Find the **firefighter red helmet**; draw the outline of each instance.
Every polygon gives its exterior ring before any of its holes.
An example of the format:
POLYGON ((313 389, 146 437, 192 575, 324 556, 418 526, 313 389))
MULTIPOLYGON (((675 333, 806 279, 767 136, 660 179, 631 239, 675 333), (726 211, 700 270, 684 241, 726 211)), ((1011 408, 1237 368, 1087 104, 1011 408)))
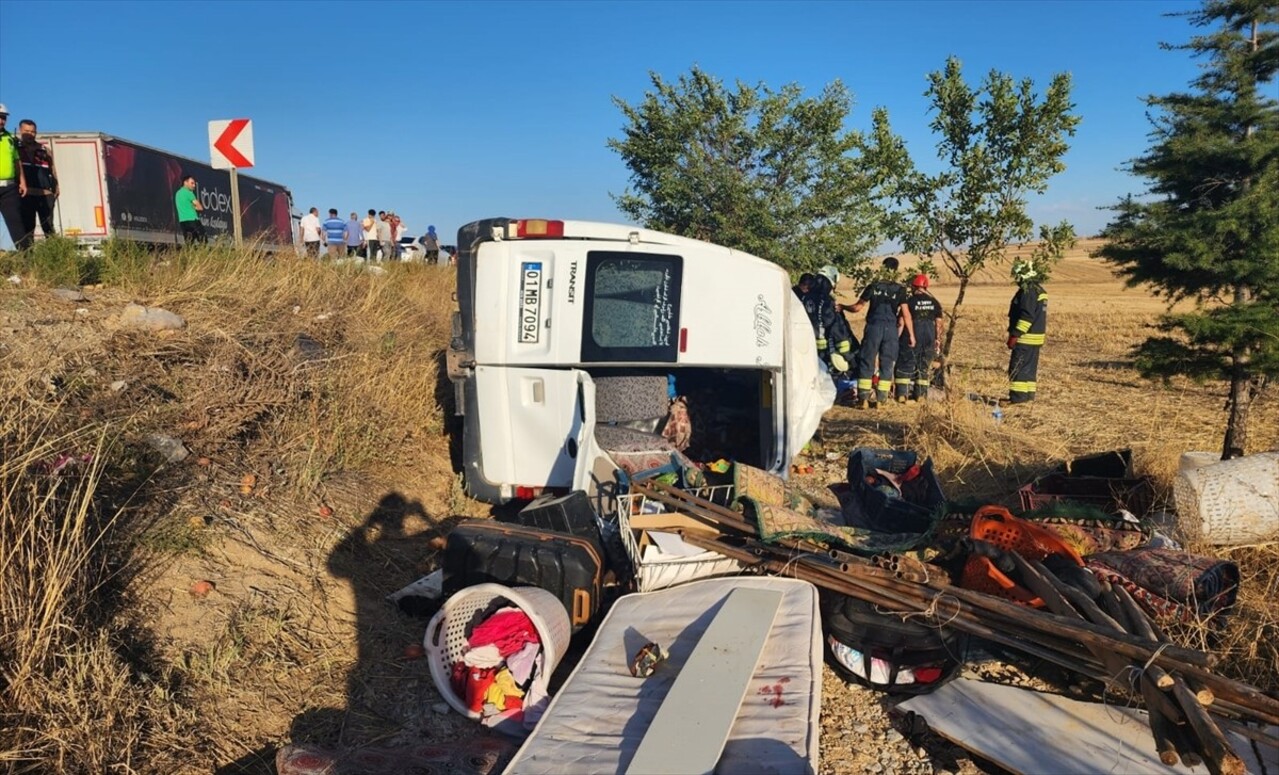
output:
POLYGON ((911 282, 911 286, 915 288, 920 288, 927 289, 929 286, 929 280, 927 276, 921 273, 916 275, 911 282))

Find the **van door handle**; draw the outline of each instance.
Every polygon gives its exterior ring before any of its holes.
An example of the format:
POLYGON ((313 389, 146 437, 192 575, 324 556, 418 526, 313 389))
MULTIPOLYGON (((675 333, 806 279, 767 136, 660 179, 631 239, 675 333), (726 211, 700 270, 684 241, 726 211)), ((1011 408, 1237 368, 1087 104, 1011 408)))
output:
POLYGON ((535 379, 532 383, 532 399, 534 403, 541 404, 545 402, 545 391, 543 379, 535 379))

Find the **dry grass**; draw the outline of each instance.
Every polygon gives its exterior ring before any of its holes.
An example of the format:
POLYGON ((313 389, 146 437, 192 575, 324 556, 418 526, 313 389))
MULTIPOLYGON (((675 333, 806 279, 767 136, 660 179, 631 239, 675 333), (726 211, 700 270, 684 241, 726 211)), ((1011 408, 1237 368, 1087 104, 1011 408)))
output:
POLYGON ((176 686, 169 668, 155 664, 153 674, 142 674, 130 659, 131 630, 137 623, 126 614, 131 568, 125 510, 113 507, 111 495, 126 494, 129 485, 119 479, 119 458, 109 429, 65 426, 60 405, 31 402, 7 370, 0 383, 0 686, 3 698, 0 702, 0 759, 11 772, 98 772, 172 769, 180 759, 181 746, 195 741, 190 729, 193 713, 173 702, 176 686))
MULTIPOLYGON (((328 501, 358 514, 385 480, 442 511, 457 498, 443 429, 448 392, 439 389, 440 351, 447 339, 452 273, 441 268, 396 265, 377 275, 356 268, 272 259, 256 253, 206 249, 151 257, 121 250, 105 260, 112 285, 91 289, 81 312, 49 299, 40 278, 55 286, 86 270, 61 264, 64 252, 38 254, 29 268, 27 289, 5 291, 1 322, 15 324, 0 349, 0 445, 0 546, 4 550, 0 595, 1 760, 15 772, 207 772, 250 728, 227 728, 218 712, 194 725, 195 716, 220 707, 250 676, 278 675, 334 647, 315 638, 314 625, 332 616, 308 586, 324 571, 324 557, 345 534, 338 524, 304 525, 316 502, 328 501), (225 556, 228 534, 254 544, 261 555, 307 571, 292 599, 252 594, 202 622, 201 643, 175 642, 151 634, 163 612, 153 604, 155 586, 183 556, 225 556), (189 325, 176 333, 120 329, 113 318, 128 300, 183 314, 189 325), (178 438, 193 454, 184 464, 158 466, 144 439, 156 433, 178 438), (249 474, 255 478, 250 493, 221 509, 201 504, 249 474), (55 477, 42 472, 67 450, 90 456, 55 477), (214 514, 190 524, 192 512, 214 514), (361 485, 343 488, 352 473, 361 485)), ((329 655, 339 686, 348 658, 329 655)))
MULTIPOLYGON (((0 290, 0 324, 17 330, 0 341, 0 674, 0 761, 16 772, 205 772, 231 764, 226 771, 269 772, 270 751, 285 740, 387 740, 429 724, 445 737, 471 734, 470 725, 421 710, 431 684, 422 663, 400 659, 401 646, 421 637, 420 626, 385 608, 380 599, 433 564, 427 539, 446 530, 452 516, 484 511, 461 494, 443 431, 451 397, 439 357, 448 336, 453 274, 448 268, 391 265, 381 277, 352 268, 209 249, 157 256, 114 250, 101 265, 67 267, 54 255, 30 275, 27 288, 0 290), (169 335, 119 329, 112 317, 130 300, 182 313, 189 326, 169 335), (45 292, 66 275, 89 271, 109 280, 80 315, 45 292), (154 432, 179 438, 193 454, 182 464, 158 466, 142 440, 154 432), (35 465, 68 451, 92 453, 91 462, 52 478, 35 465), (218 581, 215 595, 195 602, 185 590, 196 577, 218 581), (335 513, 317 518, 320 503, 335 513)), ((952 401, 866 413, 837 407, 825 419, 822 445, 837 458, 854 445, 907 446, 933 457, 950 495, 1016 504, 1016 487, 1070 456, 1131 446, 1140 472, 1151 474, 1166 500, 1181 451, 1218 448, 1225 388, 1221 384, 1157 386, 1134 375, 1127 354, 1163 306, 1138 292, 1123 291, 1105 267, 1083 256, 1084 246, 1063 263, 1048 288, 1054 304, 1036 404, 1006 409, 1003 424, 994 424, 988 407, 961 396, 1004 394, 1004 316, 1011 289, 993 274, 972 286, 953 361, 952 401)), ((1246 580, 1233 623, 1210 644, 1226 655, 1225 670, 1269 689, 1279 688, 1279 547, 1221 551, 1194 547, 1239 561, 1246 580)), ((1254 414, 1253 449, 1279 445, 1279 410, 1265 402, 1254 414)), ((842 464, 830 463, 822 484, 842 478, 842 464)))

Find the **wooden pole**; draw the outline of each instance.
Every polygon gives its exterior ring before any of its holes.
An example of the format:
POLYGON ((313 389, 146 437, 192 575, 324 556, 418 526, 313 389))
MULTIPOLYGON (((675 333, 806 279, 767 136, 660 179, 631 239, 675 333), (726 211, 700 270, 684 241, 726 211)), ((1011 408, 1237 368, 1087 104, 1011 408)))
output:
POLYGON ((1218 728, 1183 681, 1177 680, 1172 688, 1173 695, 1180 705, 1199 744, 1198 748, 1202 753, 1209 768, 1213 775, 1244 775, 1246 768, 1245 764, 1235 753, 1218 728))

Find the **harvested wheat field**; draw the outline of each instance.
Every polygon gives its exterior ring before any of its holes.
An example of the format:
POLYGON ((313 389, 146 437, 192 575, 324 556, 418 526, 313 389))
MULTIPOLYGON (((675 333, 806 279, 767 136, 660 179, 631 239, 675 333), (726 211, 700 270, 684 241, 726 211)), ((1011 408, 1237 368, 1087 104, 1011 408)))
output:
MULTIPOLYGON (((391 266, 381 273, 211 250, 153 258, 120 250, 71 277, 97 279, 77 298, 51 291, 69 280, 58 257, 2 269, 23 279, 0 289, 0 678, 0 761, 12 772, 267 773, 279 747, 289 742, 396 745, 419 741, 449 743, 481 736, 474 723, 442 710, 419 647, 426 623, 387 604, 382 598, 433 569, 451 523, 490 511, 464 496, 451 461, 446 423, 452 393, 442 371, 454 279, 448 267, 391 266), (133 327, 123 311, 131 301, 183 316, 181 329, 133 327)), ((836 407, 827 416, 800 476, 818 487, 842 480, 848 449, 863 445, 911 447, 933 458, 948 495, 1015 504, 1015 488, 1071 456, 1131 447, 1137 470, 1152 475, 1165 505, 1181 452, 1219 449, 1224 419, 1224 384, 1154 383, 1137 376, 1127 355, 1164 307, 1141 290, 1127 290, 1082 244, 1064 260, 1049 283, 1050 321, 1035 403, 1005 408, 1002 424, 965 394, 1005 394, 1005 314, 1013 288, 993 272, 970 287, 953 354, 949 400, 868 411, 836 407)), ((882 695, 845 684, 826 668, 822 717, 822 773, 975 771, 991 767, 931 736, 915 737, 885 712, 882 695)), ((1279 692, 1279 546, 1227 550, 1245 573, 1240 606, 1225 637, 1211 646, 1234 676, 1279 692)), ((1268 393, 1252 413, 1251 452, 1279 446, 1279 408, 1268 393)), ((1015 667, 985 661, 969 669, 996 680, 1033 681, 1015 667)), ((940 282, 934 292, 948 304, 955 289, 940 282)))

